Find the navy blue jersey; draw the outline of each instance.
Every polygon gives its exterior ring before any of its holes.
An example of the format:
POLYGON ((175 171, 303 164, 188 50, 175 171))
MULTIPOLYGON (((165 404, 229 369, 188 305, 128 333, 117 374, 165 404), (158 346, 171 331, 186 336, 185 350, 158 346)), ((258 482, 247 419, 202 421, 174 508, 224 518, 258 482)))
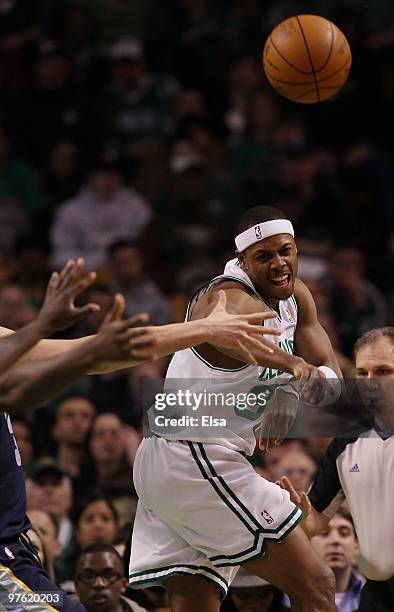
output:
POLYGON ((16 536, 30 527, 29 521, 26 515, 26 493, 24 475, 19 452, 12 430, 11 419, 6 413, 0 413, 0 541, 12 540, 16 536))

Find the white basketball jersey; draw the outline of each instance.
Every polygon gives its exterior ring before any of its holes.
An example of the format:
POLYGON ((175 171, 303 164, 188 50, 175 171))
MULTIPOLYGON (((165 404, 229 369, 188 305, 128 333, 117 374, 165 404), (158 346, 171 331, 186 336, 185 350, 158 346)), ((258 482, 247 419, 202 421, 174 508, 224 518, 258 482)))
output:
MULTIPOLYGON (((200 393, 203 387, 208 391, 219 389, 224 393, 237 394, 266 389, 267 397, 272 397, 268 390, 287 383, 292 378, 290 374, 264 367, 252 365, 246 365, 233 369, 220 368, 213 365, 200 355, 197 348, 190 348, 175 353, 169 365, 166 376, 165 388, 171 388, 171 379, 183 379, 182 389, 187 385, 191 392, 197 388, 200 393)), ((254 432, 262 417, 263 407, 231 405, 230 400, 224 412, 222 407, 212 409, 212 415, 218 414, 222 415, 227 412, 229 425, 224 438, 222 427, 220 431, 220 437, 216 438, 213 429, 191 428, 178 432, 175 439, 219 444, 252 455, 255 447, 255 436, 254 432)), ((297 321, 297 305, 293 294, 289 299, 280 301, 276 318, 264 321, 264 327, 279 328, 282 332, 280 336, 268 336, 269 340, 287 352, 293 354, 294 344, 294 337, 297 321)), ((185 320, 189 320, 193 306, 203 294, 223 280, 234 280, 248 287, 262 302, 265 310, 272 310, 256 290, 247 274, 240 268, 238 259, 232 259, 226 265, 223 274, 214 278, 195 292, 188 305, 185 320)), ((169 439, 174 439, 172 435, 164 434, 156 427, 151 427, 153 432, 169 439)))

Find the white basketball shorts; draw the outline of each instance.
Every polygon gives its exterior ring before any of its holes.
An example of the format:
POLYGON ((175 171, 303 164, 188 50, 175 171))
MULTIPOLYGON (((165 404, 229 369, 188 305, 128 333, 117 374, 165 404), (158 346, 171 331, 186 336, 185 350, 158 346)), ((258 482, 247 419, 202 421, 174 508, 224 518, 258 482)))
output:
POLYGON ((241 564, 263 555, 265 539, 283 540, 302 519, 302 512, 290 500, 288 492, 258 475, 243 454, 216 444, 182 441, 168 441, 162 438, 151 437, 144 439, 138 450, 134 466, 134 482, 139 498, 133 533, 129 577, 130 586, 134 587, 159 585, 171 576, 197 574, 213 581, 225 595, 241 564))

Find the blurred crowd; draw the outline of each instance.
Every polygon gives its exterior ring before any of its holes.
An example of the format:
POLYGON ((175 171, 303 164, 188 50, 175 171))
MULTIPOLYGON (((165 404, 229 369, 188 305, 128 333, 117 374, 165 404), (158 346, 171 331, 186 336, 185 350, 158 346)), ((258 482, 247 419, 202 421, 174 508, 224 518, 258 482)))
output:
MULTIPOLYGON (((85 256, 88 266, 98 271, 98 282, 85 298, 102 306, 71 331, 69 338, 96 332, 117 290, 126 297, 126 316, 147 311, 153 325, 182 320, 188 296, 203 282, 222 271, 224 263, 233 255, 233 229, 238 215, 250 206, 273 203, 293 220, 299 252, 299 273, 314 295, 320 319, 336 351, 345 376, 352 376, 352 352, 355 339, 371 328, 393 323, 394 196, 393 147, 388 135, 394 95, 394 4, 389 0, 361 3, 354 0, 271 1, 243 0, 56 0, 0 0, 0 325, 16 330, 33 319, 41 303, 50 272, 72 257, 85 256), (297 105, 280 98, 265 81, 260 61, 263 42, 274 25, 294 13, 312 12, 331 18, 347 35, 354 57, 349 82, 335 99, 319 106, 297 105)), ((163 375, 167 363, 163 360, 124 372, 84 378, 55 402, 14 421, 14 430, 26 470, 30 516, 44 545, 43 554, 52 577, 73 591, 76 568, 89 574, 86 562, 106 553, 106 545, 114 545, 112 574, 122 571, 119 556, 125 554, 136 504, 130 471, 141 436, 141 379, 163 375), (77 558, 84 547, 97 544, 88 557, 77 558)), ((272 481, 286 474, 306 490, 329 439, 290 440, 257 462, 256 468, 272 481)), ((328 533, 318 538, 321 551, 334 538, 347 538, 346 577, 356 591, 361 580, 354 568, 357 544, 350 516, 336 516, 328 533)), ((146 609, 166 609, 165 597, 153 588, 134 597, 146 609)), ((267 594, 266 611, 286 605, 268 584, 249 586, 267 594)), ((241 579, 229 609, 247 609, 236 601, 245 596, 241 579)), ((89 577, 75 582, 80 596, 89 599, 89 577)))

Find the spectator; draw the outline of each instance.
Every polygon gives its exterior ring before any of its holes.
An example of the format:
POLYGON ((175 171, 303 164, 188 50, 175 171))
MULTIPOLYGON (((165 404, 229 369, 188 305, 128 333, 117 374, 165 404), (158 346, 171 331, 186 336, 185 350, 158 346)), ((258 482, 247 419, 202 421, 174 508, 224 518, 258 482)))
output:
POLYGON ((72 477, 78 477, 84 453, 85 446, 89 432, 92 426, 95 414, 95 407, 89 400, 83 397, 73 396, 65 399, 57 406, 56 419, 52 431, 52 435, 57 444, 57 460, 72 477))
POLYGON ((48 214, 51 217, 61 203, 75 196, 81 185, 82 176, 80 164, 80 149, 76 143, 68 140, 62 140, 54 144, 49 154, 45 171, 43 177, 43 184, 46 195, 48 214))
POLYGON ((228 74, 228 107, 225 112, 224 119, 225 124, 233 138, 231 139, 235 142, 244 136, 248 126, 248 117, 250 110, 250 102, 262 83, 262 74, 261 69, 255 57, 250 55, 244 55, 237 58, 230 70, 228 74))
POLYGON ((146 312, 149 316, 149 323, 153 325, 160 325, 168 323, 171 319, 169 304, 159 287, 145 274, 143 254, 140 248, 131 241, 124 240, 113 243, 109 248, 108 255, 109 269, 111 281, 110 286, 114 293, 119 292, 125 297, 126 303, 125 317, 128 317, 141 312, 146 312))
POLYGON ((60 554, 60 543, 58 539, 59 523, 54 515, 41 509, 29 511, 29 518, 34 529, 41 534, 45 542, 51 558, 53 561, 60 554))
POLYGON ((110 499, 100 494, 93 494, 79 508, 75 516, 75 533, 77 541, 80 547, 83 548, 93 543, 98 542, 110 544, 116 539, 118 528, 118 516, 115 508, 110 499))
POLYGON ((151 214, 148 202, 133 189, 125 187, 120 168, 117 162, 107 156, 102 158, 95 165, 87 183, 75 198, 65 202, 58 210, 55 216, 51 232, 52 242, 54 250, 52 261, 54 267, 61 267, 67 260, 81 256, 85 258, 88 266, 100 269, 104 266, 106 251, 109 245, 116 240, 126 237, 133 240, 138 238, 150 220, 151 214))
POLYGON ((223 606, 224 612, 232 612, 233 609, 238 612, 281 612, 287 609, 282 604, 282 593, 277 589, 264 580, 252 575, 241 567, 230 587, 229 593, 233 608, 230 607, 230 602, 226 601, 223 606))
POLYGON ((230 152, 230 160, 232 168, 240 178, 247 181, 257 173, 264 171, 265 167, 270 168, 276 157, 273 142, 273 137, 279 121, 279 111, 276 99, 271 92, 256 91, 249 102, 248 112, 245 119, 247 128, 242 139, 236 141, 230 152))
MULTIPOLYGON (((238 210, 238 205, 233 199, 234 192, 219 188, 210 181, 210 173, 206 158, 195 152, 181 153, 177 151, 171 156, 169 164, 170 173, 168 187, 164 189, 155 206, 160 213, 159 220, 161 229, 160 238, 171 281, 171 289, 187 289, 199 283, 204 270, 213 275, 219 272, 217 257, 223 251, 231 233, 234 216, 238 210)), ((174 143, 174 148, 178 147, 178 143, 174 143)))
MULTIPOLYGON (((102 491, 112 499, 129 498, 133 493, 131 464, 128 456, 125 431, 129 431, 115 414, 103 413, 98 416, 93 425, 89 448, 91 456, 89 465, 84 466, 81 472, 79 486, 84 493, 97 489, 102 491)), ((137 447, 140 439, 137 433, 135 443, 137 447)))
POLYGON ((287 476, 292 482, 297 491, 307 491, 312 482, 317 469, 316 463, 304 451, 290 451, 279 460, 273 468, 273 472, 275 480, 279 480, 282 476, 287 476))
MULTIPOLYGON (((267 453, 263 456, 263 474, 266 479, 276 482, 276 467, 280 460, 290 452, 302 451, 304 449, 302 440, 293 438, 286 438, 280 446, 275 446, 267 453)), ((257 455, 257 461, 261 460, 257 455)))
POLYGON ((13 284, 9 283, 0 288, 0 317, 1 325, 10 329, 15 330, 20 328, 34 320, 36 316, 36 311, 28 302, 27 296, 24 290, 17 284, 13 284))
POLYGON ((34 434, 32 425, 23 415, 17 415, 12 419, 13 433, 21 456, 22 464, 26 473, 28 473, 30 465, 35 457, 36 451, 34 441, 34 434))
POLYGON ((46 41, 40 45, 37 58, 33 68, 34 86, 23 96, 15 99, 10 110, 10 119, 17 145, 26 157, 39 168, 43 167, 54 144, 64 137, 71 138, 80 138, 83 133, 81 129, 82 112, 80 96, 73 79, 73 70, 71 58, 65 46, 57 41, 46 41))
POLYGON ((112 546, 100 543, 85 547, 81 552, 76 563, 75 574, 75 583, 80 602, 84 605, 87 612, 147 612, 143 609, 137 603, 123 597, 127 587, 127 580, 124 575, 124 567, 122 559, 118 553, 112 546))
POLYGON ((11 150, 11 143, 5 127, 0 125, 0 225, 1 229, 0 236, 0 248, 5 249, 10 248, 18 233, 25 231, 30 227, 30 216, 40 211, 44 204, 43 195, 38 180, 30 166, 25 162, 13 156, 11 150))
POLYGON ((37 233, 29 233, 31 234, 19 235, 13 247, 15 267, 15 272, 14 279, 23 289, 29 302, 38 310, 41 306, 44 300, 47 283, 49 279, 49 264, 50 248, 47 238, 37 233))
POLYGON ((71 480, 64 470, 56 461, 49 457, 42 457, 35 462, 31 466, 28 477, 26 481, 28 513, 32 510, 43 510, 54 515, 59 523, 59 531, 58 538, 62 549, 68 545, 72 536, 72 525, 69 515, 72 506, 73 500, 71 480))
POLYGON ((328 446, 333 439, 330 437, 313 437, 308 439, 308 452, 315 462, 318 465, 324 456, 326 452, 328 446))
POLYGON ((355 570, 358 551, 357 537, 355 531, 352 516, 345 510, 340 508, 330 521, 327 528, 312 539, 312 543, 335 574, 336 582, 336 592, 335 599, 337 612, 353 612, 358 610, 361 592, 364 581, 357 570, 355 570))
POLYGON ((112 82, 109 88, 99 96, 93 108, 95 124, 101 135, 102 146, 114 141, 119 145, 153 135, 168 136, 173 132, 172 106, 179 87, 177 82, 172 76, 156 75, 150 74, 147 67, 142 43, 138 40, 130 37, 125 37, 115 42, 111 49, 110 54, 112 74, 112 82))
POLYGON ((137 500, 135 494, 132 477, 132 467, 137 449, 141 440, 141 433, 134 428, 124 424, 115 414, 103 413, 97 417, 93 427, 89 447, 89 451, 82 466, 80 476, 76 484, 75 493, 77 498, 99 490, 109 497, 114 503, 119 516, 121 528, 126 523, 134 520, 137 500))
POLYGON ((41 531, 32 526, 28 533, 30 540, 37 550, 37 555, 44 570, 51 581, 55 583, 55 572, 53 563, 53 559, 50 553, 44 536, 41 531))
POLYGON ((68 547, 63 552, 56 565, 58 580, 61 584, 62 588, 71 592, 75 590, 72 582, 74 574, 76 560, 80 550, 86 546, 96 543, 112 544, 116 539, 119 525, 117 512, 111 500, 100 493, 94 493, 89 496, 75 509, 73 518, 75 528, 72 539, 68 547))
POLYGON ((354 247, 348 246, 336 249, 332 254, 329 274, 323 281, 329 293, 330 309, 336 328, 341 340, 341 349, 347 356, 351 357, 355 341, 360 335, 373 328, 385 325, 387 318, 387 307, 385 299, 378 289, 365 276, 365 260, 362 252, 354 247))

